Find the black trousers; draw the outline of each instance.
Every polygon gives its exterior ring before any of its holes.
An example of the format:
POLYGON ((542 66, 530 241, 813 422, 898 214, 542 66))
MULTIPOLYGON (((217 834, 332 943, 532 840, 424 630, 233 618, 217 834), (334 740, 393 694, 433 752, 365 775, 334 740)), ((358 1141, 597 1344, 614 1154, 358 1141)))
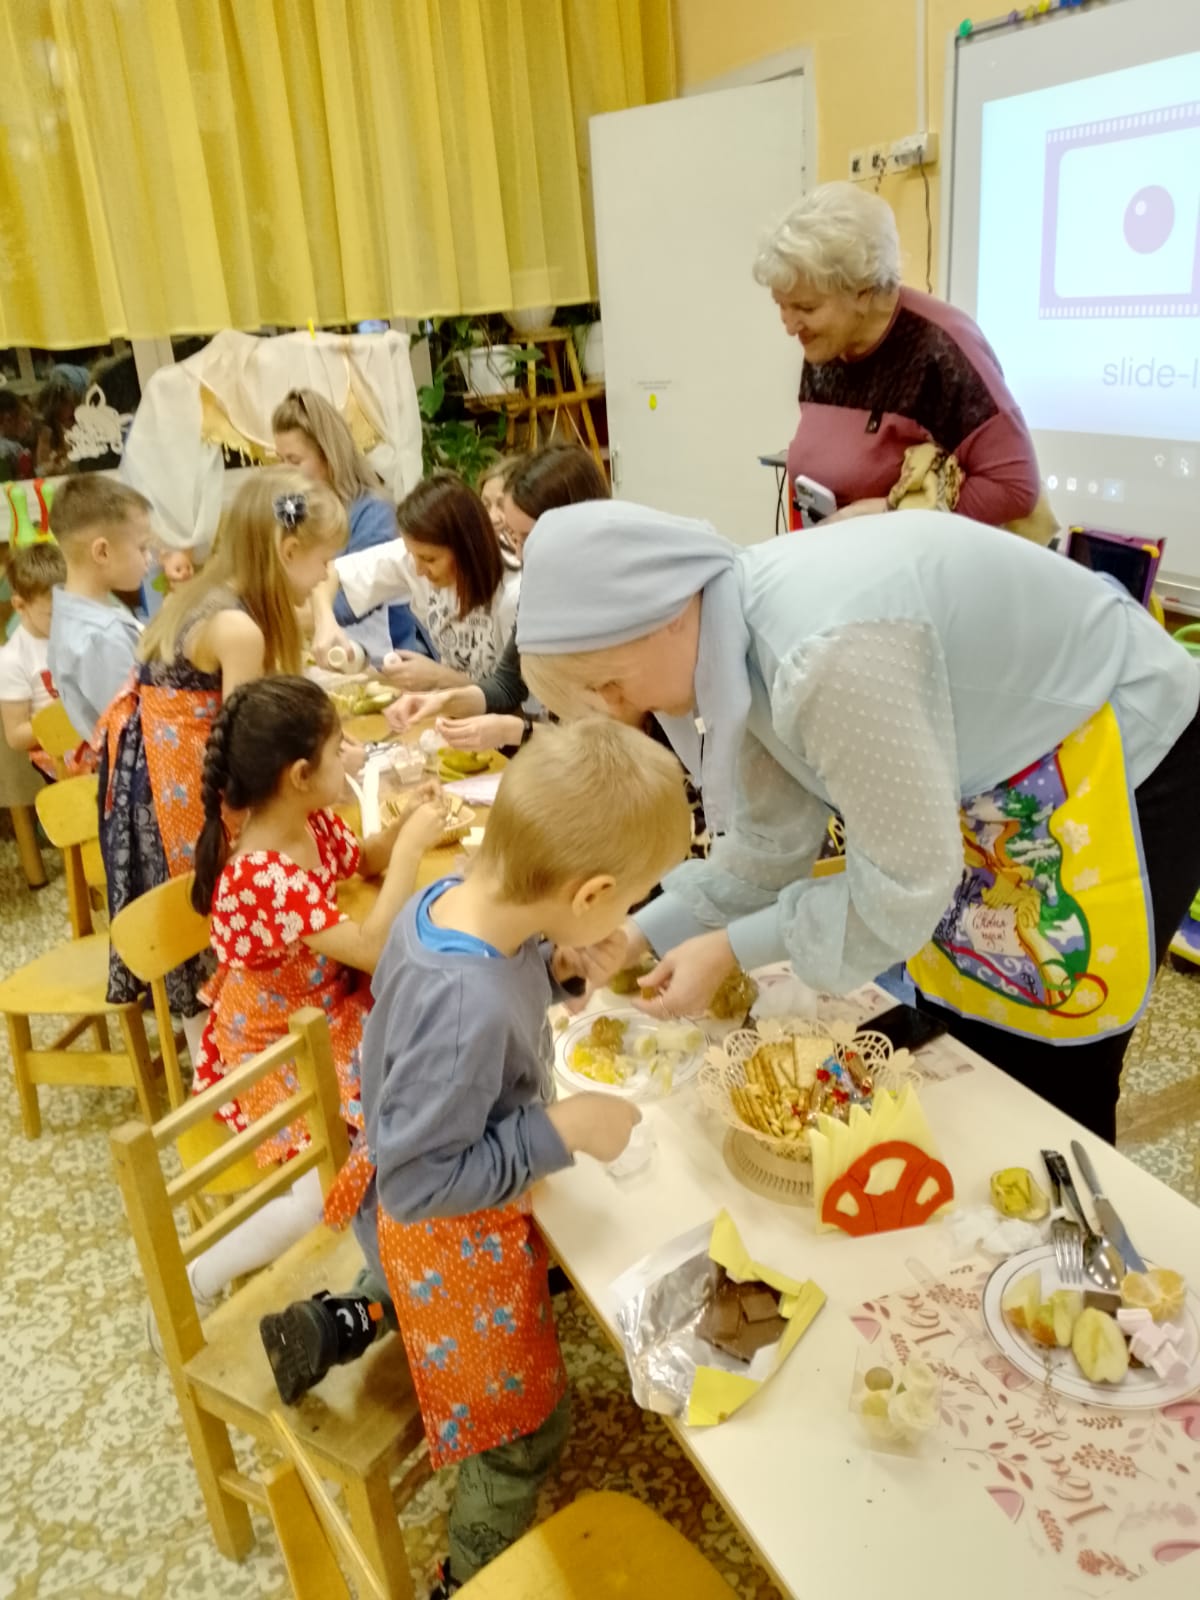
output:
MULTIPOLYGON (((1117 1106, 1123 1060, 1133 1030, 1101 1037, 1091 1044, 1061 1045, 1016 1034, 973 1020, 964 1019, 918 994, 919 1009, 937 1016, 956 1038, 1102 1138, 1115 1143, 1117 1106)), ((1151 775, 1134 791, 1151 900, 1156 967, 1161 963, 1200 883, 1200 712, 1151 775)))

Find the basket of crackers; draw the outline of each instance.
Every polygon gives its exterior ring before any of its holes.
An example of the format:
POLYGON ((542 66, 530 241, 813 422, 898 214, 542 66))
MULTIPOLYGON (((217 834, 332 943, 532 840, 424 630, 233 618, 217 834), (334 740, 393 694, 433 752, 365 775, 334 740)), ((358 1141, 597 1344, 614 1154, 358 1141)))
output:
POLYGON ((920 1078, 908 1051, 894 1051, 889 1039, 846 1021, 760 1019, 757 1028, 736 1030, 709 1053, 699 1077, 704 1100, 735 1133, 749 1136, 776 1157, 805 1164, 810 1161, 809 1133, 822 1113, 847 1122, 855 1105, 869 1109, 877 1092, 898 1092, 907 1084, 920 1078))
MULTIPOLYGON (((475 824, 476 814, 473 808, 466 805, 458 795, 447 795, 446 827, 435 848, 442 848, 452 846, 464 840, 475 824)), ((407 816, 411 808, 411 802, 403 796, 388 796, 380 801, 380 827, 385 828, 407 816)))

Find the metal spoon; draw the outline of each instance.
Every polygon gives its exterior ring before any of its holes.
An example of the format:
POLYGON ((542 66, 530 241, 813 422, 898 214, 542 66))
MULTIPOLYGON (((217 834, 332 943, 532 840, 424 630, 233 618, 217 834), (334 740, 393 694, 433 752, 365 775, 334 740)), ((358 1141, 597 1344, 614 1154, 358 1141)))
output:
POLYGON ((1083 1228, 1084 1271, 1098 1288, 1112 1293, 1118 1290, 1124 1274, 1124 1265, 1114 1246, 1092 1228, 1079 1196, 1068 1164, 1062 1155, 1055 1151, 1042 1151, 1043 1158, 1048 1171, 1057 1182, 1083 1228))

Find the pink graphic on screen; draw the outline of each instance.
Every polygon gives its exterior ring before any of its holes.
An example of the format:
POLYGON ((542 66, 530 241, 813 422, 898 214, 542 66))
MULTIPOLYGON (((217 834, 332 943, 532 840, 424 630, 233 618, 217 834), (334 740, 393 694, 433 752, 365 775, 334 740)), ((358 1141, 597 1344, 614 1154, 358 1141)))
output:
POLYGON ((1200 100, 1047 131, 1046 141, 1039 313, 1042 318, 1200 317, 1200 100))

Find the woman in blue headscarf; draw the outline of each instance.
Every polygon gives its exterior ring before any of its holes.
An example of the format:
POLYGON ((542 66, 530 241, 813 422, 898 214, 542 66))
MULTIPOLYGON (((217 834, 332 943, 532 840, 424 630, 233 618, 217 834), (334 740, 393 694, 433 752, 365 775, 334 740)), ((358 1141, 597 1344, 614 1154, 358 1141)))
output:
POLYGON ((649 948, 661 958, 647 981, 663 1014, 699 1013, 735 963, 749 969, 783 958, 814 988, 843 993, 906 959, 925 1005, 939 1012, 953 1033, 1105 1137, 1113 1139, 1122 1057, 1168 943, 1200 880, 1200 834, 1191 815, 1192 774, 1200 757, 1200 668, 1124 591, 1038 547, 944 513, 908 512, 902 541, 886 516, 740 549, 701 523, 614 501, 547 512, 528 542, 517 636, 526 680, 544 704, 564 716, 598 708, 632 722, 655 712, 684 764, 700 778, 714 844, 709 860, 682 865, 627 931, 626 959, 649 948), (845 819, 846 872, 830 878, 810 876, 832 809, 845 819))

